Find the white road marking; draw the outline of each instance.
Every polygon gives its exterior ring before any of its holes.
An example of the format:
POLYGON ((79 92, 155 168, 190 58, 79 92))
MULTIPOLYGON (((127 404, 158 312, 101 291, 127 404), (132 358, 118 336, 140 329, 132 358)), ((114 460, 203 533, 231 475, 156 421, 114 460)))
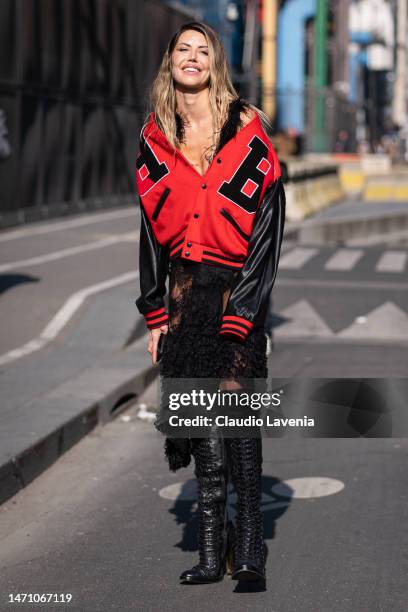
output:
POLYGON ((376 272, 391 272, 398 273, 403 272, 405 267, 408 255, 406 251, 387 251, 382 255, 377 264, 375 268, 376 272))
POLYGON ((362 256, 364 252, 363 250, 353 249, 338 249, 326 263, 324 268, 328 270, 335 270, 342 271, 351 270, 362 256))
POLYGON ((18 348, 12 350, 0 356, 0 366, 11 362, 40 349, 50 342, 55 339, 75 313, 89 296, 122 284, 136 280, 139 276, 139 272, 132 271, 121 275, 81 289, 70 296, 44 329, 37 338, 30 341, 18 348))
POLYGON ((314 248, 303 248, 299 247, 290 251, 282 256, 279 261, 279 269, 299 269, 310 259, 318 253, 318 249, 314 248))
POLYGON ((388 301, 363 316, 357 317, 355 321, 348 327, 338 332, 337 336, 341 338, 345 338, 362 339, 371 338, 390 340, 408 340, 408 314, 393 303, 394 302, 388 301))
POLYGON ((2 273, 14 269, 20 269, 29 266, 33 266, 42 264, 78 254, 95 250, 123 242, 138 242, 138 232, 131 232, 108 237, 97 241, 73 247, 69 247, 61 250, 52 252, 42 255, 22 260, 7 263, 0 265, 0 273, 2 273))
POLYGON ((300 337, 307 336, 334 336, 333 332, 307 300, 301 299, 278 313, 279 316, 290 320, 274 328, 274 334, 276 338, 292 336, 300 337))
POLYGON ((177 500, 188 501, 195 501, 197 498, 197 484, 196 480, 191 479, 185 482, 179 482, 171 484, 163 488, 159 492, 159 496, 165 499, 173 501, 177 500))
MULTIPOLYGON (((298 499, 307 499, 328 496, 339 492, 344 489, 345 485, 342 481, 328 477, 319 477, 302 477, 285 480, 271 487, 271 492, 275 496, 298 499)), ((194 478, 184 482, 177 482, 169 485, 163 488, 159 491, 159 496, 170 501, 183 501, 194 502, 197 498, 197 482, 194 478)), ((274 497, 264 492, 263 491, 262 496, 263 511, 267 510, 286 506, 289 502, 282 500, 278 500, 274 497)), ((229 493, 228 503, 233 505, 237 503, 237 497, 235 492, 231 492, 230 486, 229 493)))
POLYGON ((303 477, 285 480, 271 487, 271 491, 276 495, 298 499, 307 499, 331 495, 337 493, 343 489, 345 485, 342 481, 328 477, 303 477))
POLYGON ((82 215, 78 218, 52 222, 30 224, 21 229, 11 230, 3 230, 0 234, 0 242, 4 242, 12 240, 19 239, 31 236, 41 235, 47 233, 51 233, 77 227, 99 223, 115 219, 133 217, 139 213, 138 207, 129 209, 113 211, 101 213, 94 213, 90 215, 82 215))

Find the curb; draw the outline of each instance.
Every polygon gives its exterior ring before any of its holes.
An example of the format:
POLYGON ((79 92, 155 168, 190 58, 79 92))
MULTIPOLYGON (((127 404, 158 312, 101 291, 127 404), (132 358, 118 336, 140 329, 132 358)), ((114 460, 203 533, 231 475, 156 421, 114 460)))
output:
POLYGON ((22 441, 22 448, 11 457, 3 461, 0 467, 0 505, 25 487, 60 458, 63 454, 96 428, 111 421, 139 397, 157 376, 158 369, 155 365, 140 369, 136 372, 132 362, 137 361, 135 352, 140 342, 146 343, 144 337, 122 355, 114 361, 112 368, 99 368, 87 370, 78 378, 65 382, 29 407, 34 410, 36 405, 50 414, 51 420, 61 421, 56 424, 51 424, 49 430, 30 443, 22 441), (67 416, 74 406, 75 411, 75 401, 80 401, 75 414, 67 416), (65 407, 66 415, 61 417, 65 407), (80 395, 75 400, 73 394, 80 395), (94 383, 99 380, 99 387, 94 383))
POLYGON ((391 235, 395 232, 404 230, 408 230, 408 209, 407 212, 397 211, 368 216, 364 215, 363 216, 351 215, 345 217, 333 219, 305 221, 301 227, 300 225, 295 233, 300 243, 326 244, 332 242, 344 242, 352 240, 356 245, 359 238, 365 239, 370 235, 384 236, 391 235))

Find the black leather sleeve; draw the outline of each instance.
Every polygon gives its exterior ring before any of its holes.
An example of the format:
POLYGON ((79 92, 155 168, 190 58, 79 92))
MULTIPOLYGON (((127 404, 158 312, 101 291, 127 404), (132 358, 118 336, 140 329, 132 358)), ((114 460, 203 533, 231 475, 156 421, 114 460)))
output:
POLYGON ((164 297, 166 293, 166 281, 168 270, 168 263, 169 253, 168 248, 159 244, 155 236, 148 218, 140 201, 141 221, 139 251, 139 266, 140 290, 141 294, 135 302, 139 312, 145 316, 147 327, 151 329, 158 327, 168 322, 168 317, 164 307, 164 297))
POLYGON ((253 328, 263 324, 270 296, 276 277, 284 228, 286 201, 282 178, 278 177, 272 184, 265 193, 256 213, 253 227, 248 247, 248 255, 244 265, 240 271, 230 295, 223 317, 220 333, 243 342, 253 328))

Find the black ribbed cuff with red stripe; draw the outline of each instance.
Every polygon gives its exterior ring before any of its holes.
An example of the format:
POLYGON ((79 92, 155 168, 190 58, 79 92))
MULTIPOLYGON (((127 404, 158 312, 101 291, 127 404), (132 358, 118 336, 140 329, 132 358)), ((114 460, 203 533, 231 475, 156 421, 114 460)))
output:
POLYGON ((222 322, 219 334, 241 342, 245 341, 248 335, 254 326, 253 323, 244 318, 239 316, 229 315, 223 315, 222 322))
POLYGON ((154 329, 166 324, 168 324, 168 315, 166 312, 164 307, 161 307, 144 315, 146 323, 148 329, 154 329))

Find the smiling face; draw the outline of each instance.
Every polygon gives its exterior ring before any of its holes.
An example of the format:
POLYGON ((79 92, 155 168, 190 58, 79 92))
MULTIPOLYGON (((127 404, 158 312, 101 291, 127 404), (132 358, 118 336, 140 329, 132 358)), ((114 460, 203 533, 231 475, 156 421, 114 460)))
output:
POLYGON ((177 85, 190 90, 201 89, 208 84, 210 73, 209 48, 205 37, 202 33, 195 30, 187 30, 181 33, 177 42, 171 55, 172 71, 173 78, 177 85))

